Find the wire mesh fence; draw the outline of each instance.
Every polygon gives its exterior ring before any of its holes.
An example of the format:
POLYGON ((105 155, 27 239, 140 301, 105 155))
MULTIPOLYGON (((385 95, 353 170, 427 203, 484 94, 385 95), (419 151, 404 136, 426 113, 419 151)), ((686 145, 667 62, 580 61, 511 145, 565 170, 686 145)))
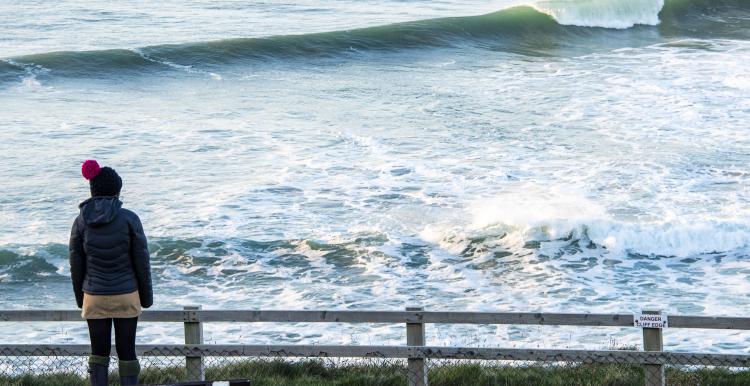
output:
MULTIPOLYGON (((517 385, 521 386, 540 385, 558 386, 569 385, 587 385, 638 386, 655 384, 662 376, 666 385, 683 386, 728 385, 750 385, 750 369, 747 356, 708 354, 652 353, 633 351, 623 351, 618 353, 573 351, 525 350, 514 359, 515 352, 503 352, 496 360, 440 358, 440 352, 422 350, 418 352, 424 358, 387 358, 375 356, 362 358, 307 356, 291 356, 279 351, 268 355, 242 356, 236 351, 213 351, 210 356, 200 357, 202 374, 208 380, 249 379, 255 385, 321 386, 326 385, 419 385, 446 386, 517 385)), ((16 386, 87 385, 87 357, 78 350, 32 353, 27 350, 15 352, 5 349, 0 357, 0 385, 16 386)), ((143 384, 165 384, 196 379, 200 374, 191 373, 184 350, 166 347, 152 350, 141 358, 142 371, 140 379, 143 384)), ((111 361, 111 385, 118 385, 117 360, 114 356, 111 361)), ((486 356, 480 351, 474 351, 476 357, 486 356)), ((466 352, 479 349, 465 348, 466 352)), ((455 356, 453 351, 445 355, 455 356)))

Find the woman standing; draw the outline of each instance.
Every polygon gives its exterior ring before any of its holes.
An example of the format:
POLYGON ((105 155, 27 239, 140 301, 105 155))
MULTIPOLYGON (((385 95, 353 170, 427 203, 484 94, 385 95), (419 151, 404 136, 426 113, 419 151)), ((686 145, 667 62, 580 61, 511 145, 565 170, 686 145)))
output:
POLYGON ((73 223, 69 245, 71 278, 78 307, 82 309, 82 317, 87 320, 90 336, 92 353, 89 359, 89 370, 92 386, 106 386, 108 382, 108 369, 111 346, 111 329, 114 324, 121 385, 137 385, 140 368, 135 351, 137 321, 142 309, 150 307, 153 302, 149 255, 146 238, 140 220, 136 214, 123 208, 119 196, 123 181, 113 168, 101 167, 95 160, 86 160, 82 166, 82 176, 90 182, 91 197, 79 205, 80 213, 73 223))

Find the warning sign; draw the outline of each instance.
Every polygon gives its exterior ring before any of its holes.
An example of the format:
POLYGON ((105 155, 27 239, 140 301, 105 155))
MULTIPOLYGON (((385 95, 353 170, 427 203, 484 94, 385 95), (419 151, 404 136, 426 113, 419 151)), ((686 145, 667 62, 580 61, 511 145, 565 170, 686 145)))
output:
POLYGON ((634 314, 634 327, 651 328, 668 328, 668 319, 667 315, 661 314, 634 314))

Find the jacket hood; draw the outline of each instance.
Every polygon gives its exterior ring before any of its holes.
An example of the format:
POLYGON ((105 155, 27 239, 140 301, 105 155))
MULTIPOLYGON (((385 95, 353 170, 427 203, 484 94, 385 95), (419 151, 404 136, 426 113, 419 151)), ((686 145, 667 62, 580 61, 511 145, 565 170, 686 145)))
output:
POLYGON ((79 205, 80 210, 80 214, 86 224, 90 226, 97 226, 111 223, 118 215, 122 206, 122 203, 117 196, 98 196, 87 199, 79 205))

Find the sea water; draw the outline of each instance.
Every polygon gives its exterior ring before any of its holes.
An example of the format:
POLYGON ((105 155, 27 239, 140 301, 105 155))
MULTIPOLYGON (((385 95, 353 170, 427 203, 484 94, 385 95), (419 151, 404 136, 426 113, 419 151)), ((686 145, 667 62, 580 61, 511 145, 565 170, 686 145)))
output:
MULTIPOLYGON (((123 204, 140 215, 151 243, 156 310, 198 304, 207 309, 399 309, 417 304, 429 310, 623 313, 659 308, 670 314, 746 316, 750 301, 750 3, 740 0, 375 1, 298 2, 128 1, 113 3, 69 1, 0 2, 0 273, 0 309, 75 309, 67 261, 67 239, 79 203, 90 195, 79 164, 90 157, 115 168, 124 179, 123 204)), ((496 326, 433 326, 428 329, 429 343, 518 347, 607 347, 613 343, 639 343, 634 330, 496 326)), ((255 325, 219 324, 207 326, 207 341, 224 343, 403 344, 403 326, 255 325)), ((86 328, 80 324, 11 324, 0 329, 0 340, 11 343, 86 342, 86 328)), ((746 351, 750 336, 741 333, 668 331, 666 346, 679 350, 746 351)), ((140 342, 180 342, 180 325, 142 324, 140 342)))

